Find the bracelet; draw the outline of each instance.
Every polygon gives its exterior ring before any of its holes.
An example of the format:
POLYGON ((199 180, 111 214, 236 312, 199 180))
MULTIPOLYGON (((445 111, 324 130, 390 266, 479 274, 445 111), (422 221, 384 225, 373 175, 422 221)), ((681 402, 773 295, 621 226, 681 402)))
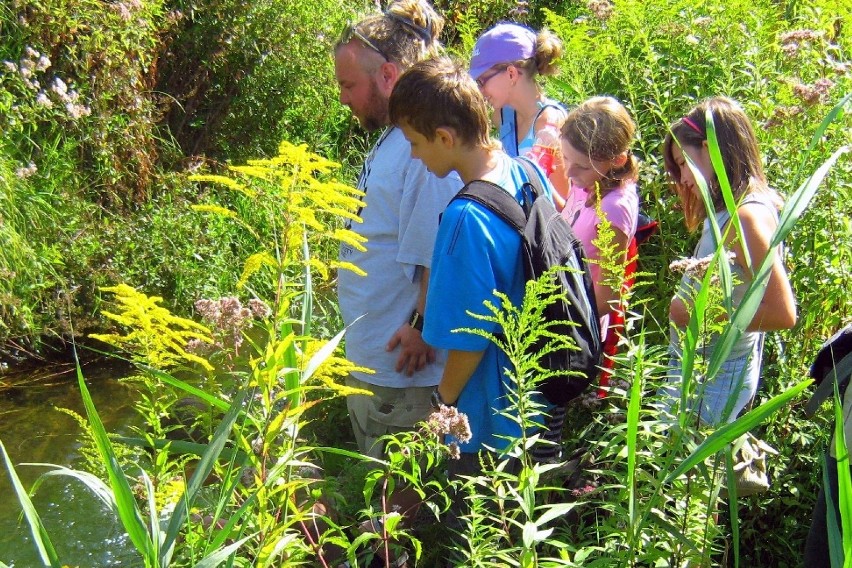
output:
POLYGON ((409 325, 416 330, 422 333, 423 329, 424 321, 423 315, 421 314, 415 309, 410 316, 409 325))

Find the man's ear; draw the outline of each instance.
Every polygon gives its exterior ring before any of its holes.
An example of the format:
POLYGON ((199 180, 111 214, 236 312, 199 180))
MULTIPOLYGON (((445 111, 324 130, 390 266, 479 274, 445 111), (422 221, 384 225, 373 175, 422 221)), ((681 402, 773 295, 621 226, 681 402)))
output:
POLYGON ((401 73, 397 65, 392 62, 383 62, 380 67, 377 74, 377 81, 381 91, 384 96, 389 97, 401 73))

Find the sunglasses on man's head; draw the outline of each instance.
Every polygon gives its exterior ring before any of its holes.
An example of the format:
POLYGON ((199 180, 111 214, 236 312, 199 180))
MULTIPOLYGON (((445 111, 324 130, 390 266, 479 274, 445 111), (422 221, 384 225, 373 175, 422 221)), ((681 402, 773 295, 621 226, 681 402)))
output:
POLYGON ((388 62, 392 61, 390 57, 371 40, 356 30, 354 26, 350 24, 345 28, 343 33, 340 38, 339 45, 344 45, 349 43, 353 37, 359 40, 362 44, 371 49, 383 57, 388 62))

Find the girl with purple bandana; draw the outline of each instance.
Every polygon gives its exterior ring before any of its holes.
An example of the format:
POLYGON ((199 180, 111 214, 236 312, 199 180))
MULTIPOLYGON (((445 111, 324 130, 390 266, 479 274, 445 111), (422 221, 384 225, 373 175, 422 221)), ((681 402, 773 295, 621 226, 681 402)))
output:
MULTIPOLYGON (((556 73, 557 69, 554 63, 562 54, 562 42, 556 35, 547 30, 535 31, 525 26, 513 23, 500 23, 483 33, 478 39, 474 47, 470 64, 470 74, 494 110, 492 120, 499 129, 499 137, 505 151, 511 156, 524 155, 531 152, 537 136, 544 130, 557 131, 566 115, 564 107, 557 101, 546 97, 536 81, 536 75, 551 75, 556 73)), ((567 182, 560 160, 556 158, 554 162, 555 170, 548 176, 558 195, 553 195, 560 209, 567 191, 567 182)))

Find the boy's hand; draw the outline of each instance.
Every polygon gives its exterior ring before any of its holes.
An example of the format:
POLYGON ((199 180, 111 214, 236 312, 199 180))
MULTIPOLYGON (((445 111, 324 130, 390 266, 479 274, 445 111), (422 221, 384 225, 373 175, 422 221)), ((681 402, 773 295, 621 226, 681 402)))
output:
POLYGON ((394 351, 399 345, 401 348, 396 367, 396 372, 403 372, 408 376, 412 376, 414 372, 422 370, 426 365, 434 362, 436 357, 435 350, 422 339, 421 332, 416 330, 407 323, 401 326, 392 337, 386 347, 387 351, 394 351))

